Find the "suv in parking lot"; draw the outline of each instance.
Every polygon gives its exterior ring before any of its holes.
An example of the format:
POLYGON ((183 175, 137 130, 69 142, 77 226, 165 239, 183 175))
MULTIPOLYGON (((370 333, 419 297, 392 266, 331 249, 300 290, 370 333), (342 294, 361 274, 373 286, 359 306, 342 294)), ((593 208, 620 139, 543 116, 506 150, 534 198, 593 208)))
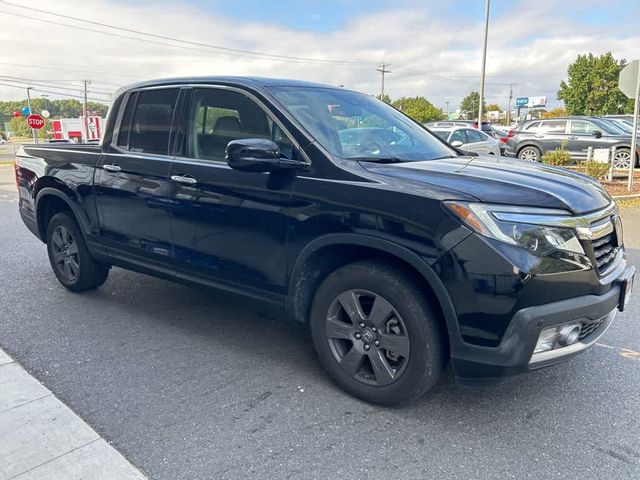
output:
MULTIPOLYGON (((287 80, 235 77, 162 79, 132 85, 117 92, 110 110, 101 144, 26 145, 19 150, 15 169, 19 195, 18 210, 27 228, 45 244, 53 272, 63 286, 76 293, 101 287, 115 266, 182 282, 218 288, 277 306, 283 315, 308 325, 319 360, 338 385, 362 399, 386 405, 417 398, 435 384, 448 362, 459 380, 472 381, 531 371, 566 359, 592 346, 624 308, 633 282, 634 268, 627 260, 617 206, 596 181, 567 170, 495 156, 462 154, 399 111, 369 95, 330 86, 287 80)), ((99 302, 119 301, 112 296, 99 302)))
MULTIPOLYGON (((607 148, 616 147, 616 154, 614 160, 614 168, 628 168, 631 160, 631 136, 610 123, 591 117, 568 117, 542 120, 530 120, 519 125, 517 129, 510 132, 504 155, 517 157, 524 160, 539 162, 546 152, 561 148, 564 144, 574 160, 586 160, 588 148, 607 148)), ((636 164, 638 157, 636 153, 636 164)))

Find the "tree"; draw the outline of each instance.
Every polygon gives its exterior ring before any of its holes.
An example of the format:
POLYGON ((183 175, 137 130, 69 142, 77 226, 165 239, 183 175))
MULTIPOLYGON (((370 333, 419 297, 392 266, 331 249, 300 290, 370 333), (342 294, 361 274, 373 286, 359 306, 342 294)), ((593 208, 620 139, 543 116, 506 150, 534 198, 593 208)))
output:
POLYGON ((379 93, 377 96, 376 94, 376 98, 388 104, 392 104, 392 102, 391 98, 388 94, 384 94, 382 97, 379 93))
POLYGON ((414 97, 402 97, 392 102, 393 106, 420 123, 425 123, 430 121, 441 120, 446 117, 442 109, 436 107, 424 97, 420 96, 414 97))
POLYGON ((548 111, 545 111, 541 113, 541 118, 554 118, 567 116, 567 112, 565 108, 561 107, 556 107, 548 111))
POLYGON ((568 115, 599 115, 629 113, 633 110, 633 101, 625 96, 618 88, 618 79, 620 70, 626 66, 626 60, 617 60, 608 52, 600 56, 595 56, 591 54, 579 55, 575 61, 567 67, 567 81, 561 81, 560 88, 557 93, 557 98, 564 101, 568 115))
POLYGON ((486 106, 486 111, 502 111, 501 107, 497 104, 490 104, 486 106))
MULTIPOLYGON (((462 114, 466 115, 468 119, 477 119, 479 111, 479 97, 480 97, 478 92, 472 92, 465 97, 460 105, 460 109, 462 114)), ((484 99, 483 101, 483 109, 485 109, 484 99)))

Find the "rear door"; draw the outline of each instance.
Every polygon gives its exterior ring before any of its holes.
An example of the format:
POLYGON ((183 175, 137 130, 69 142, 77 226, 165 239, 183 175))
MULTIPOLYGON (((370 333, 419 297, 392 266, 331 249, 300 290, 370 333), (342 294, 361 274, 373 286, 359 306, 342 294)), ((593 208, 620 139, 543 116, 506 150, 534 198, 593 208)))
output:
POLYGON ((171 170, 171 177, 174 183, 172 227, 178 274, 189 278, 196 276, 198 280, 241 290, 247 292, 254 288, 263 293, 284 294, 286 271, 287 210, 290 205, 293 172, 278 171, 269 173, 243 172, 231 169, 225 159, 225 150, 229 141, 244 138, 268 138, 277 143, 283 156, 297 159, 297 150, 287 135, 256 100, 247 93, 231 87, 195 87, 185 97, 182 118, 186 140, 179 146, 171 170))
POLYGON ((126 106, 120 114, 119 128, 114 133, 113 139, 96 172, 95 183, 96 199, 100 221, 100 237, 111 256, 141 265, 168 270, 171 263, 171 248, 170 209, 171 195, 169 143, 173 117, 179 94, 179 88, 154 88, 132 92, 126 100, 126 106))
POLYGON ((567 120, 546 120, 542 121, 538 127, 533 129, 534 133, 533 138, 536 139, 542 148, 542 153, 558 149, 562 146, 563 142, 567 141, 567 120))

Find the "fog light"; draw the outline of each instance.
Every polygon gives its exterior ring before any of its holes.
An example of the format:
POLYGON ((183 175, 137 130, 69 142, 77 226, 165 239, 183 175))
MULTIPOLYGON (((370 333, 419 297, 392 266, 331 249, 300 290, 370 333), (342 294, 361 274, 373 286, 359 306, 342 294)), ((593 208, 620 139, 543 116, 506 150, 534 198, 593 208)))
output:
POLYGON ((548 327, 542 330, 533 353, 539 353, 570 345, 577 342, 580 334, 580 323, 571 323, 557 326, 548 327))

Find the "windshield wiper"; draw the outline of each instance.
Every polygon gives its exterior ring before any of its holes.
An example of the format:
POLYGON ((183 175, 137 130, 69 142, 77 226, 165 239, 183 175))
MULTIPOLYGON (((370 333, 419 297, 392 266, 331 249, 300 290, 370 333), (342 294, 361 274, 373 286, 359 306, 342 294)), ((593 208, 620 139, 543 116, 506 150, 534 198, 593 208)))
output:
POLYGON ((391 163, 400 163, 408 161, 393 157, 355 157, 349 159, 353 160, 362 161, 376 163, 390 164, 391 163))

